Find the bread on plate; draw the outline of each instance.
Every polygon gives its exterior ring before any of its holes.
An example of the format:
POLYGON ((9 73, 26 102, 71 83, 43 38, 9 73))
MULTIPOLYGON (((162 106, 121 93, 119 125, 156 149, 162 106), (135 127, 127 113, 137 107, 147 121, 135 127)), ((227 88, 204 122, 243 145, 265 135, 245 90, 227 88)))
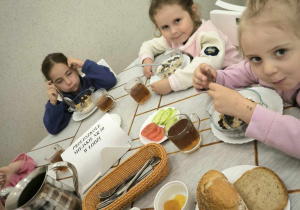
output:
POLYGON ((198 206, 199 210, 209 210, 207 209, 214 210, 220 209, 229 210, 244 210, 248 209, 243 200, 233 186, 222 173, 216 170, 210 170, 203 175, 198 184, 197 191, 197 198, 198 206))
POLYGON ((271 170, 267 168, 263 167, 257 167, 247 171, 233 184, 235 188, 243 199, 246 204, 250 210, 252 209, 258 210, 262 209, 263 210, 282 210, 286 207, 288 200, 288 195, 287 190, 283 182, 277 174, 271 170))

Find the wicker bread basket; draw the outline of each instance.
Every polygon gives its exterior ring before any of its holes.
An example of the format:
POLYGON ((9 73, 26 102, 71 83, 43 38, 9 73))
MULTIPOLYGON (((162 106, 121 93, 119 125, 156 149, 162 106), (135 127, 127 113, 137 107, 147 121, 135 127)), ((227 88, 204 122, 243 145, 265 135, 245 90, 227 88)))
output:
POLYGON ((134 154, 127 159, 108 174, 97 182, 88 192, 84 198, 82 204, 82 210, 93 210, 97 209, 97 204, 100 202, 98 197, 98 193, 103 192, 110 189, 118 184, 123 182, 127 178, 131 175, 136 172, 153 156, 161 158, 160 162, 153 170, 149 175, 136 185, 130 189, 127 193, 120 197, 111 204, 104 208, 105 210, 112 209, 123 209, 135 200, 140 196, 165 178, 169 174, 169 169, 167 159, 167 154, 163 146, 159 144, 154 143, 150 143, 142 147, 134 154))

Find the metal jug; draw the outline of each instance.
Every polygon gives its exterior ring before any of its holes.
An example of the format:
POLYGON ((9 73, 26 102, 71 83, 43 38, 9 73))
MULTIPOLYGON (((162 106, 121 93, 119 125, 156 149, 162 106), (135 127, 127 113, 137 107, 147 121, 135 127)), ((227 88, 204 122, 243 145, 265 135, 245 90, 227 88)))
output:
MULTIPOLYGON (((81 200, 80 196, 78 192, 78 180, 77 171, 75 167, 69 162, 61 161, 47 166, 43 166, 38 168, 23 179, 13 188, 11 190, 7 198, 5 206, 6 210, 17 209, 30 209, 49 210, 53 209, 60 210, 67 209, 74 210, 81 209, 81 200), (52 170, 57 169, 62 167, 66 167, 72 172, 73 178, 73 182, 75 190, 69 186, 52 178, 47 173, 48 170, 52 170)), ((8 191, 6 188, 1 191, 8 191)))

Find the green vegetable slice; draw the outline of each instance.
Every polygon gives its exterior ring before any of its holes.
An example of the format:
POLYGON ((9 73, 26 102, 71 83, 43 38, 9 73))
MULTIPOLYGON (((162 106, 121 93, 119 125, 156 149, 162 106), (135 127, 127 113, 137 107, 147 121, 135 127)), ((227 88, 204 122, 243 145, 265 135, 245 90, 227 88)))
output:
POLYGON ((170 117, 172 113, 172 108, 168 108, 163 114, 160 119, 159 123, 157 124, 164 125, 170 117))
POLYGON ((152 120, 153 123, 158 124, 162 116, 166 110, 162 109, 154 116, 154 118, 152 120))

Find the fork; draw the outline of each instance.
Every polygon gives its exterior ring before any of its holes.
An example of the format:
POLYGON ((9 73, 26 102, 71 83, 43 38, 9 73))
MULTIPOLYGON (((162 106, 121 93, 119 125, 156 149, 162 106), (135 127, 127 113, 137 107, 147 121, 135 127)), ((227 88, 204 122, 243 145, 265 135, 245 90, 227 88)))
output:
POLYGON ((109 205, 113 202, 119 197, 125 194, 132 185, 136 180, 143 172, 148 166, 149 165, 153 162, 155 158, 153 157, 151 158, 150 158, 136 174, 130 181, 119 190, 107 199, 102 202, 98 204, 97 208, 98 210, 103 208, 109 205))

